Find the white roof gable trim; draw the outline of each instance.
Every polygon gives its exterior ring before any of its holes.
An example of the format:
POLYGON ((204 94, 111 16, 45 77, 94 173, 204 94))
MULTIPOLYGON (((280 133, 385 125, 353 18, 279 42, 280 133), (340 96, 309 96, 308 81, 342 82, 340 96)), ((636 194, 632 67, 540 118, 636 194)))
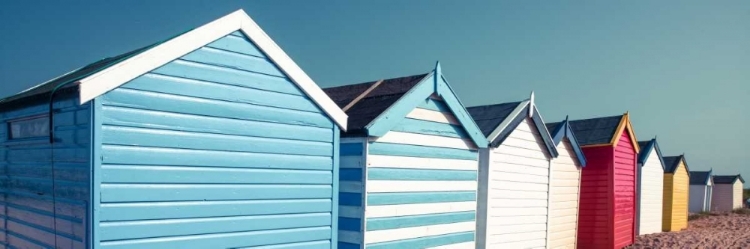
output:
POLYGON ((530 104, 530 100, 525 100, 518 104, 518 106, 512 111, 510 115, 508 115, 494 131, 488 136, 488 140, 490 141, 494 141, 501 132, 506 129, 506 128, 512 121, 517 116, 521 113, 526 106, 530 104))
POLYGON ((241 31, 251 40, 304 92, 327 114, 336 122, 341 129, 345 131, 347 126, 347 116, 322 90, 248 15, 241 9, 172 39, 94 74, 82 79, 78 82, 80 91, 80 104, 85 103, 171 61, 181 57, 237 30, 241 31))

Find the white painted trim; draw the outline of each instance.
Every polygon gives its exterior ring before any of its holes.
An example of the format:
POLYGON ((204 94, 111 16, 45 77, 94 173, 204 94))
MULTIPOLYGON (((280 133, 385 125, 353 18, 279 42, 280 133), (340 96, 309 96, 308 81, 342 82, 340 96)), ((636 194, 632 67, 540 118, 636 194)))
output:
POLYGON ((425 226, 404 228, 384 230, 370 231, 367 232, 368 236, 364 239, 366 244, 384 242, 402 240, 422 237, 433 236, 455 233, 466 232, 470 232, 475 230, 475 221, 465 222, 425 226))
POLYGON ((472 201, 465 202, 453 202, 431 203, 408 204, 396 205, 392 205, 372 206, 368 207, 365 213, 365 218, 371 218, 392 217, 396 216, 419 215, 432 214, 456 212, 474 211, 476 208, 476 202, 472 201))
POLYGON ((87 77, 79 81, 80 94, 79 98, 81 105, 91 100, 171 61, 189 53, 235 31, 240 30, 250 39, 304 92, 335 122, 339 125, 342 132, 347 130, 347 116, 297 64, 269 37, 244 11, 240 9, 230 14, 174 38, 87 77))
POLYGON ((529 100, 526 100, 522 102, 511 112, 512 113, 505 118, 498 127, 497 126, 488 137, 488 141, 492 142, 511 122, 515 117, 519 115, 525 106, 529 104, 529 100))
POLYGON ((445 112, 441 112, 432 110, 419 108, 416 108, 410 112, 406 117, 409 118, 428 121, 457 125, 461 125, 459 121, 450 113, 445 112))
POLYGON ((404 181, 382 180, 369 180, 367 184, 367 193, 385 193, 408 192, 419 192, 442 191, 475 191, 477 187, 477 181, 404 181))
POLYGON ((382 168, 396 168, 419 169, 431 169, 454 170, 477 170, 478 168, 477 161, 473 160, 452 159, 432 158, 409 157, 399 156, 375 155, 368 155, 367 163, 367 167, 382 168))
POLYGON ((472 150, 476 148, 472 140, 457 138, 413 133, 390 131, 381 137, 373 137, 369 140, 378 142, 416 145, 436 147, 461 149, 472 150))

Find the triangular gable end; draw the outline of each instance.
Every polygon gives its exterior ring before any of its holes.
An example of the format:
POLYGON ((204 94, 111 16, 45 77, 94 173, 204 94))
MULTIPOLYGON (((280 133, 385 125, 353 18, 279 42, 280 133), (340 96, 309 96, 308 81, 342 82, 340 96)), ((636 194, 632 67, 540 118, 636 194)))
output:
POLYGON ((689 178, 690 174, 690 170, 687 162, 684 155, 682 155, 681 158, 681 162, 682 162, 684 166, 684 170, 685 170, 687 175, 688 175, 689 178))
POLYGON ((582 168, 586 166, 586 159, 581 147, 576 138, 570 126, 567 116, 564 121, 559 123, 557 127, 552 131, 550 131, 550 134, 555 146, 556 146, 564 140, 564 138, 568 138, 573 150, 576 154, 576 156, 582 168))
POLYGON ((278 66, 281 71, 294 83, 336 123, 344 132, 347 127, 347 116, 289 56, 241 9, 230 14, 164 42, 78 81, 80 94, 80 104, 85 103, 173 60, 183 56, 220 38, 237 31, 241 31, 249 39, 278 66))
POLYGON ((646 162, 648 159, 651 153, 655 151, 662 167, 663 171, 666 167, 664 160, 657 142, 655 138, 654 138, 649 141, 649 142, 645 147, 641 148, 640 147, 640 151, 638 161, 641 165, 641 167, 645 166, 646 162))
POLYGON ((404 118, 415 108, 422 102, 431 97, 433 94, 441 98, 449 109, 478 148, 486 148, 488 143, 486 139, 448 84, 441 72, 440 64, 438 63, 435 69, 418 83, 385 111, 365 126, 368 136, 382 137, 396 125, 398 121, 404 118))
POLYGON ((626 112, 622 117, 620 122, 614 135, 611 139, 610 143, 612 147, 616 147, 623 132, 627 131, 636 154, 640 153, 640 148, 638 144, 638 141, 633 130, 631 122, 630 123, 629 113, 626 112))
POLYGON ((542 118, 533 102, 533 92, 529 100, 522 101, 511 113, 506 119, 502 121, 500 125, 489 135, 488 139, 491 147, 498 147, 522 121, 527 118, 531 118, 534 126, 539 133, 542 139, 548 153, 554 158, 558 156, 556 145, 549 131, 548 131, 542 118))

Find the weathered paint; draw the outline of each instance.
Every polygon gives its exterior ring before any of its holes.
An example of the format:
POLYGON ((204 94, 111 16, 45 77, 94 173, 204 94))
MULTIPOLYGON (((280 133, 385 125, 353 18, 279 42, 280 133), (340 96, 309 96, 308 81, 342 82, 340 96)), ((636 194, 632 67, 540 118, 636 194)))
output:
POLYGON ((135 79, 96 99, 102 103, 101 196, 99 207, 98 248, 194 248, 215 247, 230 248, 271 245, 305 248, 335 248, 338 192, 337 150, 338 130, 333 121, 323 112, 241 33, 236 32, 135 79))
POLYGON ((674 174, 668 173, 664 174, 664 192, 663 218, 662 231, 678 231, 687 228, 688 204, 689 178, 686 168, 683 161, 680 162, 674 174))
POLYGON ((475 147, 461 125, 452 124, 447 120, 455 120, 453 112, 443 112, 439 110, 448 110, 446 104, 440 100, 426 98, 412 112, 433 113, 424 118, 418 118, 412 115, 395 122, 393 130, 380 137, 372 137, 366 147, 366 173, 359 175, 367 179, 364 187, 366 195, 364 213, 364 248, 376 249, 385 248, 424 248, 445 246, 451 248, 472 248, 475 235, 477 174, 477 152, 475 147), (422 127, 408 125, 417 122, 426 122, 440 130, 461 130, 455 133, 432 133, 422 127), (440 106, 437 111, 429 106, 440 106), (443 116, 434 120, 427 117, 443 116))
POLYGON ((551 160, 550 187, 550 199, 548 233, 548 244, 547 248, 558 249, 571 249, 576 248, 576 237, 577 233, 580 190, 581 165, 576 155, 572 144, 566 136, 557 146, 559 156, 551 160))
POLYGON ((638 203, 640 207, 639 212, 639 226, 638 233, 641 235, 662 232, 662 226, 663 190, 664 180, 663 182, 664 173, 664 168, 657 152, 655 148, 650 148, 652 149, 643 165, 639 165, 640 169, 640 199, 638 203))
POLYGON ((90 199, 90 162, 89 145, 91 130, 90 121, 91 105, 78 105, 78 100, 74 97, 58 93, 52 106, 53 110, 54 143, 50 144, 49 137, 8 140, 6 122, 14 119, 51 113, 48 104, 33 105, 22 108, 0 112, 0 144, 1 165, 2 172, 0 176, 2 197, 0 204, 2 222, 0 242, 3 248, 86 248, 88 239, 90 199))
POLYGON ((525 118, 512 130, 506 139, 496 148, 488 148, 480 158, 480 181, 481 189, 479 198, 480 206, 484 207, 478 218, 482 221, 480 229, 484 234, 478 237, 477 248, 546 248, 547 236, 548 208, 549 196, 549 164, 550 156, 547 152, 541 136, 530 118, 525 118))
POLYGON ((731 184, 724 184, 714 183, 713 192, 711 203, 711 212, 727 212, 737 208, 742 208, 742 182, 738 180, 731 184))
POLYGON ((581 198, 579 214, 578 248, 621 248, 633 243, 635 232, 635 212, 636 198, 635 194, 636 174, 636 163, 637 143, 633 143, 634 138, 629 126, 621 126, 617 138, 614 143, 615 147, 607 146, 596 146, 584 147, 584 151, 587 161, 587 166, 583 169, 581 183, 581 198))

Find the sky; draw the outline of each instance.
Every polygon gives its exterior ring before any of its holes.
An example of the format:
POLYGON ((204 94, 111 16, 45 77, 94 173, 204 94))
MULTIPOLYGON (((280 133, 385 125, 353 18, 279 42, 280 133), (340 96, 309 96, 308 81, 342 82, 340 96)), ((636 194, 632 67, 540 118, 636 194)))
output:
POLYGON ((685 154, 691 171, 713 169, 716 174, 743 174, 750 184, 750 67, 750 1, 494 1, 394 0, 372 1, 293 1, 267 0, 245 1, 144 1, 64 1, 15 0, 0 2, 0 97, 7 96, 102 58, 126 52, 164 39, 201 25, 241 8, 245 10, 294 61, 322 88, 430 72, 439 60, 444 74, 463 103, 468 106, 518 101, 527 98, 533 90, 537 105, 547 122, 561 121, 568 114, 572 120, 617 115, 629 111, 637 138, 645 141, 657 135, 664 156, 685 154))

